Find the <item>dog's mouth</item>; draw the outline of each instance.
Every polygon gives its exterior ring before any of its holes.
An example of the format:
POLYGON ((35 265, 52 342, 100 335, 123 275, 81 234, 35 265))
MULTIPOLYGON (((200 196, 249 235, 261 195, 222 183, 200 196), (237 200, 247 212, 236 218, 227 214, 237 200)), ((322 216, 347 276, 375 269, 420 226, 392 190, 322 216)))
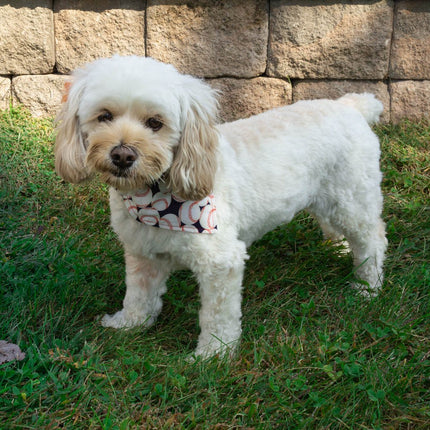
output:
POLYGON ((121 178, 125 179, 129 177, 131 174, 130 169, 128 168, 124 169, 112 169, 110 172, 113 176, 117 178, 121 178))
POLYGON ((125 145, 122 144, 111 147, 104 142, 93 142, 88 149, 87 155, 85 160, 89 170, 100 175, 100 179, 108 185, 113 187, 124 193, 138 190, 157 181, 167 170, 171 161, 168 153, 155 146, 150 150, 144 152, 135 146, 125 145))
POLYGON ((140 174, 138 175, 132 172, 131 169, 123 170, 117 170, 113 169, 111 170, 99 171, 101 180, 108 185, 113 187, 120 191, 125 193, 141 189, 150 184, 154 182, 151 178, 145 175, 140 174))
POLYGON ((145 169, 138 165, 134 165, 128 168, 119 168, 108 162, 100 163, 95 166, 91 164, 91 170, 98 173, 101 181, 123 193, 129 193, 146 187, 159 180, 163 173, 163 169, 155 169, 148 166, 145 169))

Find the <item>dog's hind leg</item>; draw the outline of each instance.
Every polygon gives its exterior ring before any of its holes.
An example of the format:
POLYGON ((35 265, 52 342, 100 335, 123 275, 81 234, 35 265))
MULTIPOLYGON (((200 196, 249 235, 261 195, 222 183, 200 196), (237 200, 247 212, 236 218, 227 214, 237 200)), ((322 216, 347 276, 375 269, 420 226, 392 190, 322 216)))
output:
POLYGON ((375 223, 366 226, 359 231, 351 232, 346 234, 352 250, 354 258, 354 263, 356 270, 356 277, 366 283, 358 282, 352 285, 359 290, 363 295, 372 297, 377 295, 382 285, 383 279, 383 265, 387 243, 385 235, 385 225, 382 219, 378 218, 375 223))
POLYGON ((362 204, 358 198, 352 202, 342 205, 339 200, 328 205, 320 206, 314 205, 309 211, 317 218, 323 230, 324 236, 333 240, 345 238, 353 255, 356 278, 364 282, 357 282, 352 285, 365 296, 376 296, 382 284, 383 278, 383 265, 387 242, 385 235, 385 225, 379 215, 381 197, 376 193, 374 199, 366 201, 362 204))
POLYGON ((355 271, 356 278, 364 282, 363 283, 357 282, 352 285, 365 296, 373 297, 377 295, 382 284, 383 278, 383 265, 387 242, 385 235, 385 225, 381 218, 376 215, 374 220, 367 213, 366 218, 361 219, 356 215, 361 212, 358 210, 348 216, 347 211, 341 215, 338 213, 333 213, 329 221, 327 217, 317 217, 323 230, 325 236, 332 239, 345 237, 350 250, 353 254, 355 271))
POLYGON ((154 323, 162 308, 162 301, 161 297, 166 291, 166 281, 169 275, 170 271, 167 264, 142 257, 132 255, 126 252, 125 256, 126 268, 126 294, 123 303, 123 309, 111 316, 106 314, 103 318, 101 322, 103 326, 117 328, 129 328, 140 325, 150 326, 154 323))
POLYGON ((325 240, 330 241, 335 245, 340 245, 343 247, 339 249, 339 254, 343 254, 347 253, 351 250, 348 242, 343 234, 338 231, 331 225, 326 221, 323 220, 316 217, 322 230, 325 240))

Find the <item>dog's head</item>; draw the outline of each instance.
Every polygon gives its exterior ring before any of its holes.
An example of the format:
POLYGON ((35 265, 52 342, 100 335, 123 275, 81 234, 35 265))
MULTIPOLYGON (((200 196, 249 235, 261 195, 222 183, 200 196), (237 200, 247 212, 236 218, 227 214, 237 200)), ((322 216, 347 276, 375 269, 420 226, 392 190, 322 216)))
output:
POLYGON ((218 138, 215 126, 217 104, 214 91, 200 80, 179 73, 172 67, 149 58, 116 56, 109 59, 98 60, 76 71, 59 115, 55 150, 56 170, 67 181, 74 183, 82 182, 98 171, 106 183, 125 193, 134 191, 161 179, 166 183, 171 192, 185 199, 198 200, 206 196, 212 191, 215 172, 217 167, 216 156, 218 138))

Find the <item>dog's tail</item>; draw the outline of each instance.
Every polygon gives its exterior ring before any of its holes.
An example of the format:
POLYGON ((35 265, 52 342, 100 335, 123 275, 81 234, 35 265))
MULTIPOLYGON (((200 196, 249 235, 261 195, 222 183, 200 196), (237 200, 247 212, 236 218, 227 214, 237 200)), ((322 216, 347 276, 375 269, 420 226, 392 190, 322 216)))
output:
POLYGON ((355 93, 350 93, 345 95, 338 99, 338 101, 346 105, 352 106, 360 112, 364 117, 369 124, 373 124, 378 122, 381 114, 383 110, 383 104, 376 98, 374 94, 368 93, 357 94, 355 93))

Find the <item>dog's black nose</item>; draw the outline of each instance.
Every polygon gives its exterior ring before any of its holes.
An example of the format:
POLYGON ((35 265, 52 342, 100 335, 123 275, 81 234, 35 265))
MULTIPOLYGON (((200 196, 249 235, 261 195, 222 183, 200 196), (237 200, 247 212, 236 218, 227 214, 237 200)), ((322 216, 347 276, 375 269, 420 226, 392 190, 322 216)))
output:
POLYGON ((111 150, 110 155, 111 160, 114 165, 121 169, 125 169, 131 167, 138 157, 136 152, 134 149, 122 144, 116 146, 111 150))

